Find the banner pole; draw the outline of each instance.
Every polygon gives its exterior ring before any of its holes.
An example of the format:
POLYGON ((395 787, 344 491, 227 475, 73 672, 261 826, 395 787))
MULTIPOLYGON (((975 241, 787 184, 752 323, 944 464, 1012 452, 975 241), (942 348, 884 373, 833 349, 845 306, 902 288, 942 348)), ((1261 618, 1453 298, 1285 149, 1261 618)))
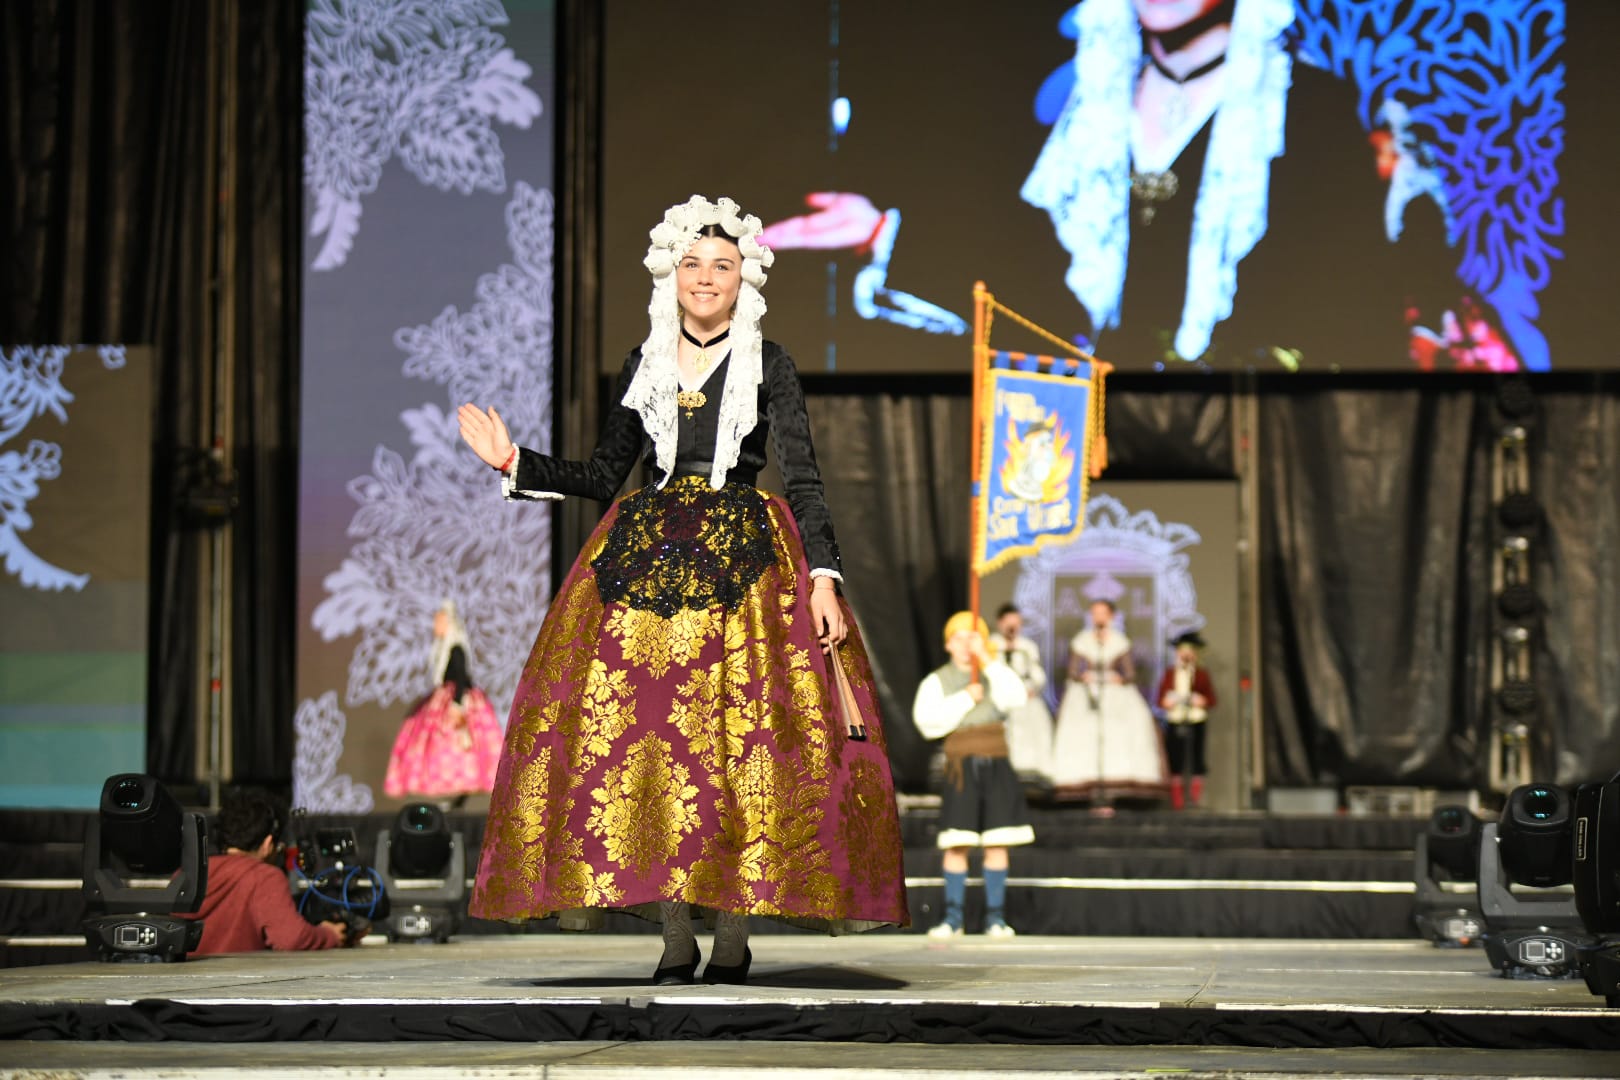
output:
POLYGON ((980 577, 976 564, 979 530, 982 521, 984 492, 980 488, 980 480, 984 415, 984 375, 988 357, 986 309, 991 297, 983 281, 976 281, 973 289, 974 303, 973 385, 970 463, 972 491, 970 502, 969 609, 976 621, 980 613, 980 577))
MULTIPOLYGON (((982 280, 974 282, 974 305, 973 385, 970 463, 971 472, 969 576, 969 608, 976 626, 980 616, 980 576, 977 565, 977 553, 979 549, 979 530, 983 520, 985 492, 981 490, 980 480, 984 415, 984 391, 985 371, 988 361, 988 341, 987 308, 993 298, 982 280)), ((978 660, 974 659, 972 675, 976 681, 979 677, 978 660)))

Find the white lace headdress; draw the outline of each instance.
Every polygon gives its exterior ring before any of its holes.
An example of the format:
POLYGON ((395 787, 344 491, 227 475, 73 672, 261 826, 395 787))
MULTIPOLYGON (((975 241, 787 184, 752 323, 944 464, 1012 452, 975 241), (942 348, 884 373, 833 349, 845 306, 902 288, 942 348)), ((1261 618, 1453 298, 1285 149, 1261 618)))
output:
MULTIPOLYGON (((1141 31, 1131 0, 1088 0, 1079 7, 1075 86, 1020 194, 1025 201, 1049 212, 1060 242, 1073 258, 1065 279, 1100 331, 1118 325, 1129 243, 1132 120, 1137 79, 1142 65, 1141 31)), ((1184 305, 1173 345, 1180 356, 1194 360, 1208 349, 1215 326, 1231 314, 1237 287, 1237 266, 1266 232, 1271 161, 1283 153, 1286 98, 1291 79, 1291 58, 1280 37, 1295 20, 1293 0, 1237 0, 1225 62, 1226 86, 1214 122, 1194 211, 1184 305)))
POLYGON ((622 403, 639 413, 654 446, 656 462, 663 474, 661 487, 673 472, 677 435, 678 350, 682 315, 676 291, 674 270, 708 225, 717 225, 737 240, 742 258, 741 283, 730 327, 730 359, 721 395, 718 431, 710 480, 711 488, 722 488, 728 470, 736 464, 741 441, 757 424, 757 392, 763 378, 761 321, 767 306, 760 291, 775 255, 758 240, 764 226, 755 215, 743 215, 734 200, 722 196, 715 203, 695 194, 686 202, 670 207, 649 234, 651 242, 644 263, 655 280, 649 305, 650 332, 642 346, 642 360, 622 403))

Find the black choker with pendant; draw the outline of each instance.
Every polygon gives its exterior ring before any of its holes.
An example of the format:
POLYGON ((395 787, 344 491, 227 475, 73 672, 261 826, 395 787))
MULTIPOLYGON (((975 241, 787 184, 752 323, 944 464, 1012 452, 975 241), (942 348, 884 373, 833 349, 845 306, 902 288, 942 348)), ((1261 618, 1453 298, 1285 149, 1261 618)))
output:
POLYGON ((705 341, 701 340, 687 330, 683 324, 681 331, 682 337, 696 347, 698 351, 694 359, 694 367, 699 372, 706 371, 712 361, 707 349, 720 343, 727 339, 731 331, 730 326, 715 336, 705 341))

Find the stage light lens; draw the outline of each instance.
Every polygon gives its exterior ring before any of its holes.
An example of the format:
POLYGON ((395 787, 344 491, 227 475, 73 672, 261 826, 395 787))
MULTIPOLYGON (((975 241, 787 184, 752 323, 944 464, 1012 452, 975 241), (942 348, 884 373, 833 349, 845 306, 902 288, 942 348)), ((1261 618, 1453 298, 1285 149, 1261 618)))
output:
POLYGON ((128 778, 117 781, 111 794, 111 800, 117 808, 127 810, 135 810, 141 805, 143 798, 143 787, 142 782, 128 778))
POLYGON ((425 805, 418 804, 406 808, 403 815, 405 826, 413 831, 422 832, 428 831, 434 827, 438 815, 433 808, 425 805))
POLYGON ((1561 789, 1547 784, 1531 784, 1515 789, 1510 795, 1499 825, 1498 846, 1503 867, 1517 884, 1546 888, 1570 882, 1573 870, 1573 822, 1569 795, 1561 789))
POLYGON ((1525 794, 1522 805, 1526 815, 1539 821, 1548 820, 1556 814, 1560 807, 1560 800, 1556 794, 1544 787, 1533 787, 1525 794))

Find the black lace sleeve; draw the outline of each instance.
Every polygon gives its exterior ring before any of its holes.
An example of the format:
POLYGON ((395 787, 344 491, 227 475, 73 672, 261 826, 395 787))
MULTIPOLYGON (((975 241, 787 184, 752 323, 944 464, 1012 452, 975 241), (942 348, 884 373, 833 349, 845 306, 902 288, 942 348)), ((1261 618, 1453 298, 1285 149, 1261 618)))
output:
POLYGON ((792 359, 784 350, 767 346, 764 375, 768 397, 768 417, 778 464, 785 484, 785 496, 798 524, 810 567, 841 572, 841 561, 814 453, 809 422, 802 391, 792 359))
POLYGON ((640 360, 639 348, 628 357, 617 382, 612 402, 591 459, 582 462, 557 458, 521 447, 514 478, 514 495, 521 497, 528 492, 550 492, 605 501, 614 497, 644 450, 646 438, 639 414, 621 403, 640 360))
POLYGON ((459 644, 452 647, 446 666, 443 682, 453 686, 455 700, 461 701, 473 684, 469 673, 465 651, 459 644))

